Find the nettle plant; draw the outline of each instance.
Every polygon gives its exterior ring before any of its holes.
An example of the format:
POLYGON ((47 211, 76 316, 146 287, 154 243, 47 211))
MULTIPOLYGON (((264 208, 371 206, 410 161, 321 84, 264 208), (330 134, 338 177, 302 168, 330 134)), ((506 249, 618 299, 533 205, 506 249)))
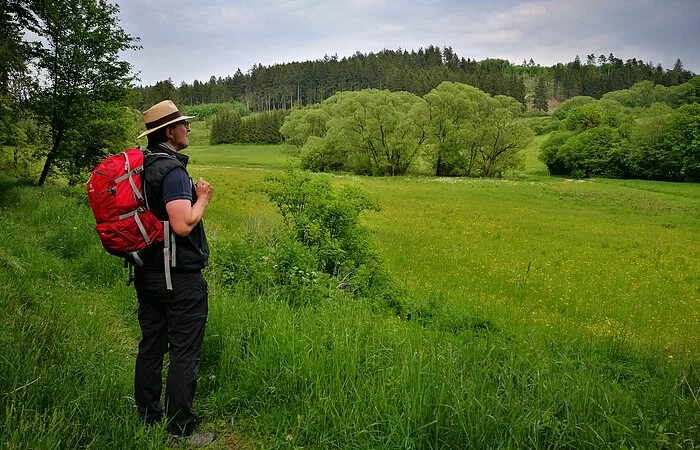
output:
POLYGON ((291 171, 268 178, 262 190, 277 207, 282 217, 283 227, 267 236, 261 241, 216 241, 216 248, 212 253, 212 274, 226 285, 252 290, 260 294, 286 298, 292 305, 306 305, 337 296, 364 297, 391 303, 397 296, 398 290, 369 238, 369 232, 359 222, 361 212, 379 209, 377 203, 361 190, 349 186, 333 187, 329 177, 297 171, 291 171))
POLYGON ((378 204, 365 193, 357 188, 345 186, 336 189, 331 186, 330 178, 297 171, 290 171, 283 175, 269 178, 267 186, 263 190, 277 207, 289 232, 289 237, 297 244, 287 243, 287 247, 299 246, 295 252, 289 247, 285 253, 293 254, 302 249, 302 253, 283 262, 299 269, 303 264, 295 264, 296 260, 312 261, 313 267, 309 272, 315 277, 319 272, 338 280, 338 287, 352 292, 372 284, 372 271, 381 271, 381 262, 369 239, 368 232, 359 222, 359 216, 365 210, 378 210, 378 204))

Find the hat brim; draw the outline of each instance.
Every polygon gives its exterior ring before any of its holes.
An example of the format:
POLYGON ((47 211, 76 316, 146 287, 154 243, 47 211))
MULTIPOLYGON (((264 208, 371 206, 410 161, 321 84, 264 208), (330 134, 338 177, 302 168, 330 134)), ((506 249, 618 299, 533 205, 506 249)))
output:
POLYGON ((174 123, 189 119, 196 118, 196 116, 180 116, 173 120, 163 124, 151 129, 149 129, 142 133, 136 138, 139 139, 157 130, 170 125, 174 123))

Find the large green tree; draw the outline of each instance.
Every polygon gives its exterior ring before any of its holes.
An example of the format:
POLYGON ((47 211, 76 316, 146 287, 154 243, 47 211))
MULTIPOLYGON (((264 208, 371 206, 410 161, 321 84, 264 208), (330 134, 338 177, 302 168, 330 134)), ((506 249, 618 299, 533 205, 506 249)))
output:
POLYGON ((365 172, 378 175, 401 175, 405 174, 421 148, 426 136, 421 126, 423 115, 416 112, 424 102, 419 96, 405 92, 395 92, 370 90, 355 92, 344 92, 336 94, 330 98, 330 117, 325 142, 329 147, 344 147, 348 156, 348 168, 356 172, 365 172))
POLYGON ((327 123, 330 117, 327 108, 321 108, 319 104, 314 106, 296 108, 286 117, 283 125, 280 129, 280 133, 285 137, 286 141, 298 147, 302 147, 307 141, 309 137, 314 136, 319 138, 325 136, 327 129, 327 123))
POLYGON ((136 39, 128 34, 120 27, 117 15, 119 7, 104 0, 36 0, 31 6, 37 22, 33 30, 40 38, 39 46, 34 55, 34 64, 38 79, 38 86, 33 95, 34 112, 38 121, 51 130, 51 141, 46 151, 46 159, 38 184, 43 184, 53 168, 82 161, 86 169, 102 156, 108 145, 96 142, 87 149, 80 144, 85 141, 85 133, 89 134, 95 131, 86 125, 93 121, 95 112, 101 112, 113 105, 126 102, 133 77, 129 63, 120 59, 121 53, 130 49, 137 49, 136 39))
POLYGON ((444 82, 425 96, 429 110, 428 141, 434 150, 429 156, 436 176, 499 176, 506 170, 517 166, 521 163, 520 152, 532 139, 532 132, 524 125, 515 120, 522 114, 523 105, 512 98, 504 96, 491 97, 477 88, 459 83, 444 82))
POLYGON ((418 96, 405 92, 391 92, 384 90, 365 90, 352 92, 339 92, 324 101, 319 107, 296 110, 286 119, 281 131, 293 144, 303 144, 301 151, 302 166, 314 170, 349 170, 356 173, 380 175, 403 175, 417 156, 426 136, 427 113, 424 101, 418 96))

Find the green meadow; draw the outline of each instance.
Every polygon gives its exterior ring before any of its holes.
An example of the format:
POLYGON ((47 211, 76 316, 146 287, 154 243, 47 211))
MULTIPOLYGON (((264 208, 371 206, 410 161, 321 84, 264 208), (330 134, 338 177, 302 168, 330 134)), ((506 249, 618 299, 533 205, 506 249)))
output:
MULTIPOLYGON (((204 429, 222 435, 210 448, 696 448, 700 442, 700 185, 610 179, 570 180, 549 176, 537 157, 541 136, 525 151, 525 172, 501 179, 451 179, 419 176, 387 178, 329 175, 333 185, 358 187, 375 199, 381 209, 363 213, 361 219, 388 272, 400 288, 405 306, 397 313, 374 298, 354 298, 332 290, 325 298, 310 304, 293 304, 280 286, 267 289, 224 280, 220 258, 209 267, 210 313, 196 404, 204 429)), ((131 388, 138 333, 135 295, 118 260, 102 252, 82 190, 52 185, 38 190, 4 176, 0 178, 0 304, 4 312, 0 334, 0 448, 168 448, 162 428, 144 428, 135 416, 131 388)), ((279 175, 296 163, 284 146, 208 145, 196 133, 189 149, 191 174, 211 181, 215 194, 205 219, 214 254, 243 257, 284 227, 280 215, 261 190, 270 175, 279 175), (229 242, 238 242, 236 252, 229 254, 229 242)))

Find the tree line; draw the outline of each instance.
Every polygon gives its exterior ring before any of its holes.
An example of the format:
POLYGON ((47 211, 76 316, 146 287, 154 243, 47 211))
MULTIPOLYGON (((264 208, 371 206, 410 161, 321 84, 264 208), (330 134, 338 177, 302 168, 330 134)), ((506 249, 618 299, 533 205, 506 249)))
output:
POLYGON ((508 95, 525 103, 525 89, 522 76, 513 70, 513 65, 505 59, 488 59, 481 61, 460 57, 449 47, 442 48, 431 45, 424 49, 407 51, 400 49, 366 53, 357 52, 352 56, 340 58, 336 55, 323 57, 314 61, 295 62, 265 66, 258 63, 245 73, 238 69, 234 74, 223 77, 212 76, 208 81, 194 80, 191 84, 184 82, 175 87, 171 79, 160 81, 154 85, 136 88, 143 100, 141 106, 147 106, 163 99, 176 97, 183 105, 240 100, 255 111, 266 111, 274 109, 290 109, 295 105, 305 106, 321 102, 337 92, 370 89, 411 92, 419 96, 425 95, 443 81, 459 82, 472 85, 492 95, 508 95))
POLYGON ((219 144, 238 143, 271 144, 281 143, 283 139, 280 130, 287 112, 278 110, 256 113, 242 117, 238 109, 231 107, 223 107, 210 119, 210 142, 215 145, 219 144))
POLYGON ((563 100, 579 95, 587 95, 598 99, 607 92, 628 88, 638 81, 648 80, 666 86, 682 84, 694 74, 684 69, 679 59, 673 69, 667 70, 660 65, 634 58, 624 61, 611 53, 607 56, 590 54, 583 64, 578 56, 571 62, 542 67, 531 59, 519 65, 500 59, 488 59, 481 61, 461 57, 450 47, 430 46, 417 51, 400 49, 365 53, 357 52, 350 57, 327 56, 313 61, 295 62, 265 66, 257 64, 245 73, 239 69, 232 75, 213 77, 205 81, 195 80, 191 83, 183 82, 177 87, 170 78, 152 85, 135 88, 142 100, 134 106, 144 108, 168 97, 186 105, 240 101, 254 111, 267 111, 275 109, 290 109, 295 105, 306 106, 319 103, 338 92, 371 89, 409 92, 419 96, 425 95, 444 81, 458 82, 474 86, 491 95, 504 95, 512 97, 524 104, 532 102, 526 96, 525 79, 544 80, 549 87, 545 96, 563 100))
POLYGON ((636 83, 642 81, 650 81, 657 85, 672 86, 681 84, 687 81, 692 77, 693 73, 684 69, 682 62, 679 58, 671 70, 665 70, 661 65, 635 58, 624 61, 611 53, 607 56, 591 54, 587 55, 585 64, 577 55, 573 62, 552 66, 549 71, 553 86, 553 96, 560 100, 564 100, 580 95, 600 98, 606 93, 629 88, 636 83))

